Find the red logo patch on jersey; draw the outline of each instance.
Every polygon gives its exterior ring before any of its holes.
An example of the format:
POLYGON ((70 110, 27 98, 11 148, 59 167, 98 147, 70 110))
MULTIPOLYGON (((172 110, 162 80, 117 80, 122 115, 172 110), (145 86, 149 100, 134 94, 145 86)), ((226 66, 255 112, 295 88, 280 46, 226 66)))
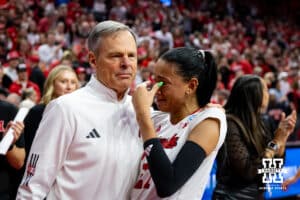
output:
POLYGON ((34 174, 35 170, 35 167, 29 166, 28 165, 27 173, 30 174, 34 174))
POLYGON ((187 127, 188 123, 186 122, 182 125, 182 129, 185 129, 183 128, 187 127))
POLYGON ((31 177, 33 177, 35 172, 36 166, 39 159, 39 154, 31 154, 30 159, 30 161, 26 171, 26 177, 22 183, 22 185, 24 185, 28 186, 28 182, 30 181, 31 177))
POLYGON ((161 129, 161 126, 160 124, 156 130, 155 130, 157 134, 161 129))

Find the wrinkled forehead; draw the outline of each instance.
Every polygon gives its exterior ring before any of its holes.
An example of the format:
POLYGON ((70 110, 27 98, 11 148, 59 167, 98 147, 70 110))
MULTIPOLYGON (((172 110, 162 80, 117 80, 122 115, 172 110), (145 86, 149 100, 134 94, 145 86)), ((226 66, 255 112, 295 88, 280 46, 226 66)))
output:
POLYGON ((109 52, 114 50, 115 49, 127 49, 128 51, 132 51, 137 52, 137 45, 135 39, 129 31, 125 31, 123 30, 121 31, 116 32, 109 34, 107 34, 100 38, 99 37, 98 44, 98 49, 101 49, 102 51, 109 52))

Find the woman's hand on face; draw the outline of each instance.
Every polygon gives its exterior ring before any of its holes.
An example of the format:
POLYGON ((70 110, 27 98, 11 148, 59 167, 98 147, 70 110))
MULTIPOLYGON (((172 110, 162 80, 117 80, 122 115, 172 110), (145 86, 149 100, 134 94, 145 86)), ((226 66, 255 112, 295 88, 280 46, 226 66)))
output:
POLYGON ((149 80, 138 85, 134 92, 132 96, 132 100, 135 110, 137 114, 138 115, 146 113, 150 111, 150 109, 149 109, 152 105, 154 97, 159 88, 160 83, 155 83, 151 89, 149 90, 147 87, 151 84, 149 80))

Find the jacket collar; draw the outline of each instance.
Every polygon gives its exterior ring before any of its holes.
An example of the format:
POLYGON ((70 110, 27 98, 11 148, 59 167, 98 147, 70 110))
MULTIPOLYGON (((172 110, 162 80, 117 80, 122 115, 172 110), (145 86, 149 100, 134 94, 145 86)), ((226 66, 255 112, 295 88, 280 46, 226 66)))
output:
POLYGON ((95 94, 100 96, 103 98, 104 98, 109 101, 115 102, 122 103, 126 102, 126 98, 127 99, 129 95, 128 94, 130 90, 131 89, 127 89, 124 96, 120 101, 118 100, 116 91, 112 90, 114 89, 109 88, 99 81, 95 76, 96 75, 92 75, 90 81, 88 82, 86 86, 91 88, 95 93, 95 94))

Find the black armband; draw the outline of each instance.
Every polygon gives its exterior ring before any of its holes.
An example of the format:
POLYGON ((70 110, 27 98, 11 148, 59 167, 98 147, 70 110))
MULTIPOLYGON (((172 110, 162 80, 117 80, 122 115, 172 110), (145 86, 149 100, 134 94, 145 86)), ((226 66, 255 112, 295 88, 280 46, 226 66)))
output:
POLYGON ((149 150, 149 154, 147 157, 150 173, 156 188, 157 193, 159 197, 166 197, 170 196, 176 192, 181 186, 183 186, 199 167, 202 162, 205 158, 206 154, 202 147, 195 143, 191 141, 187 141, 183 146, 176 157, 176 158, 172 164, 165 152, 163 147, 160 142, 158 138, 147 140, 144 144, 144 148, 149 150))

